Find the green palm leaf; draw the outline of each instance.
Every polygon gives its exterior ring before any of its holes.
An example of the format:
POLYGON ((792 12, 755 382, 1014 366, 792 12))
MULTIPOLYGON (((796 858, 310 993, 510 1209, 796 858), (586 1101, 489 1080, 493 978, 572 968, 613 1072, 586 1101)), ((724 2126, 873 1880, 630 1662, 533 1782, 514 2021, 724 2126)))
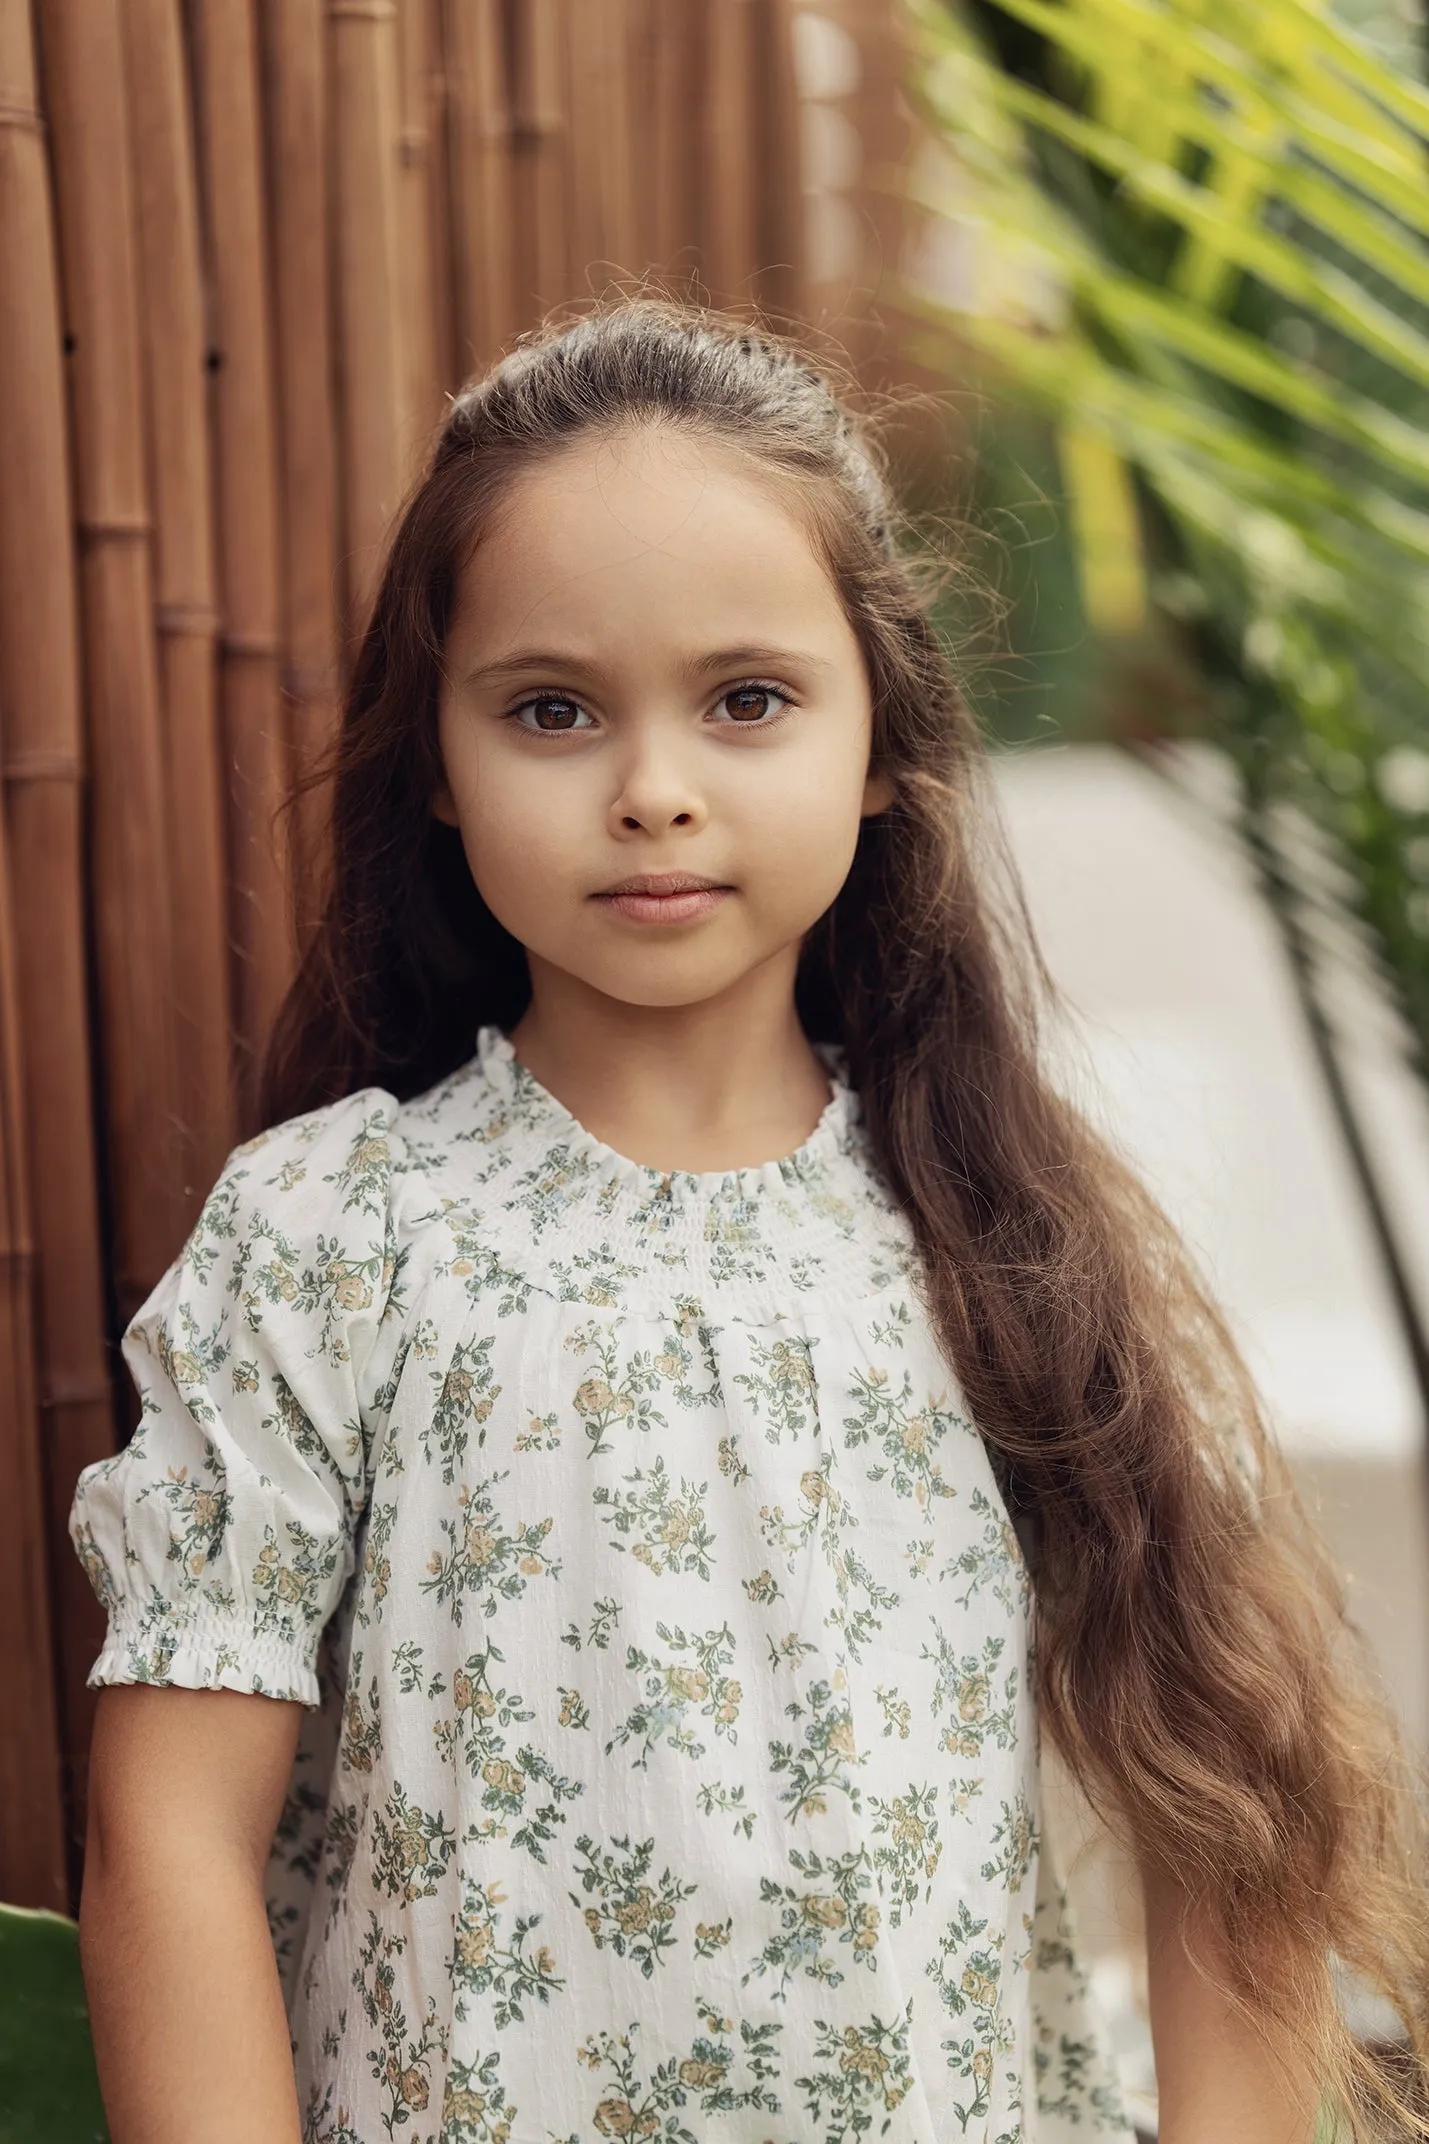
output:
POLYGON ((964 375, 971 355, 1048 419, 1058 434, 1089 617, 1106 628, 1135 622, 1138 575, 1196 656, 1261 832, 1287 804, 1313 820, 1349 870, 1340 878, 1413 1030, 1419 1069, 1429 1077, 1429 195, 1429 93, 1311 0, 906 0, 917 51, 915 87, 930 141, 908 184, 925 217, 903 284, 920 356, 964 375))

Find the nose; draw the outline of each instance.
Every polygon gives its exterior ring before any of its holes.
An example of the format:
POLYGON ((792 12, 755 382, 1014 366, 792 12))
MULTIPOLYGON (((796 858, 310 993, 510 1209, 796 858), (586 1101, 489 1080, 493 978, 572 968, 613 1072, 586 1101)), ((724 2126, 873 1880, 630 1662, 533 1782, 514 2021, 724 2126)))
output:
POLYGON ((622 758, 616 789, 610 804, 610 831, 622 835, 642 831, 651 834, 662 834, 670 828, 693 829, 705 823, 708 809, 688 758, 674 738, 659 733, 658 726, 630 740, 622 758))

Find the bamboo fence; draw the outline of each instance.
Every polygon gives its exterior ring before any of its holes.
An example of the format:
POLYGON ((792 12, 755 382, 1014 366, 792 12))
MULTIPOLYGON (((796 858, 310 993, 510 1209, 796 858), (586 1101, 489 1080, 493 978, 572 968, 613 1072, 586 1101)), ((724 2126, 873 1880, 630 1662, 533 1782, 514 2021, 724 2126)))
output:
POLYGON ((892 0, 0 0, 0 1376, 0 1714, 0 1898, 31 1906, 74 1903, 98 1615, 64 1525, 77 1471, 122 1443, 135 1418, 117 1335, 180 1248, 228 1149, 252 1127, 253 1069, 313 913, 322 798, 287 821, 278 807, 292 779, 326 744, 387 533, 449 394, 552 307, 649 274, 724 304, 814 319, 845 338, 871 293, 877 222, 800 148, 830 98, 860 127, 860 82, 878 80, 892 0))

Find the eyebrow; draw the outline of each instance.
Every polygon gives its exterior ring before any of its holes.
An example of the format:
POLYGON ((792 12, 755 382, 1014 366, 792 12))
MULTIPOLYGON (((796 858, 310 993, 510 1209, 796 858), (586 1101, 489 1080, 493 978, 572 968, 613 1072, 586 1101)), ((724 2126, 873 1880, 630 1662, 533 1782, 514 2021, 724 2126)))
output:
MULTIPOLYGON (((807 651, 773 645, 746 644, 711 651, 682 661, 678 669, 692 683, 735 671, 791 668, 827 674, 836 667, 830 660, 807 651)), ((534 648, 515 650, 489 663, 478 665, 466 674, 465 685, 493 685, 514 677, 542 673, 600 675, 601 666, 569 651, 534 648)))

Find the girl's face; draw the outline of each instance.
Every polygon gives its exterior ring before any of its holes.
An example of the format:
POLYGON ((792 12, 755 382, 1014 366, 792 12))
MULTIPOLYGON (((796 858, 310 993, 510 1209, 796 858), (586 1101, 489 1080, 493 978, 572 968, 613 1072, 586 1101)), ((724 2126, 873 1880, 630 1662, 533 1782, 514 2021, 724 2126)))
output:
POLYGON ((475 883, 491 911, 527 950, 536 994, 546 967, 630 1006, 684 1007, 734 990, 756 970, 783 963, 791 992, 801 938, 836 897, 852 862, 862 816, 891 802, 892 783, 869 772, 872 703, 862 654, 830 578, 799 521, 735 454, 665 428, 581 440, 515 483, 464 575, 447 645, 438 734, 446 778, 432 801, 436 815, 459 828, 475 883), (612 889, 647 874, 696 876, 720 890, 679 899, 612 896, 612 889))

